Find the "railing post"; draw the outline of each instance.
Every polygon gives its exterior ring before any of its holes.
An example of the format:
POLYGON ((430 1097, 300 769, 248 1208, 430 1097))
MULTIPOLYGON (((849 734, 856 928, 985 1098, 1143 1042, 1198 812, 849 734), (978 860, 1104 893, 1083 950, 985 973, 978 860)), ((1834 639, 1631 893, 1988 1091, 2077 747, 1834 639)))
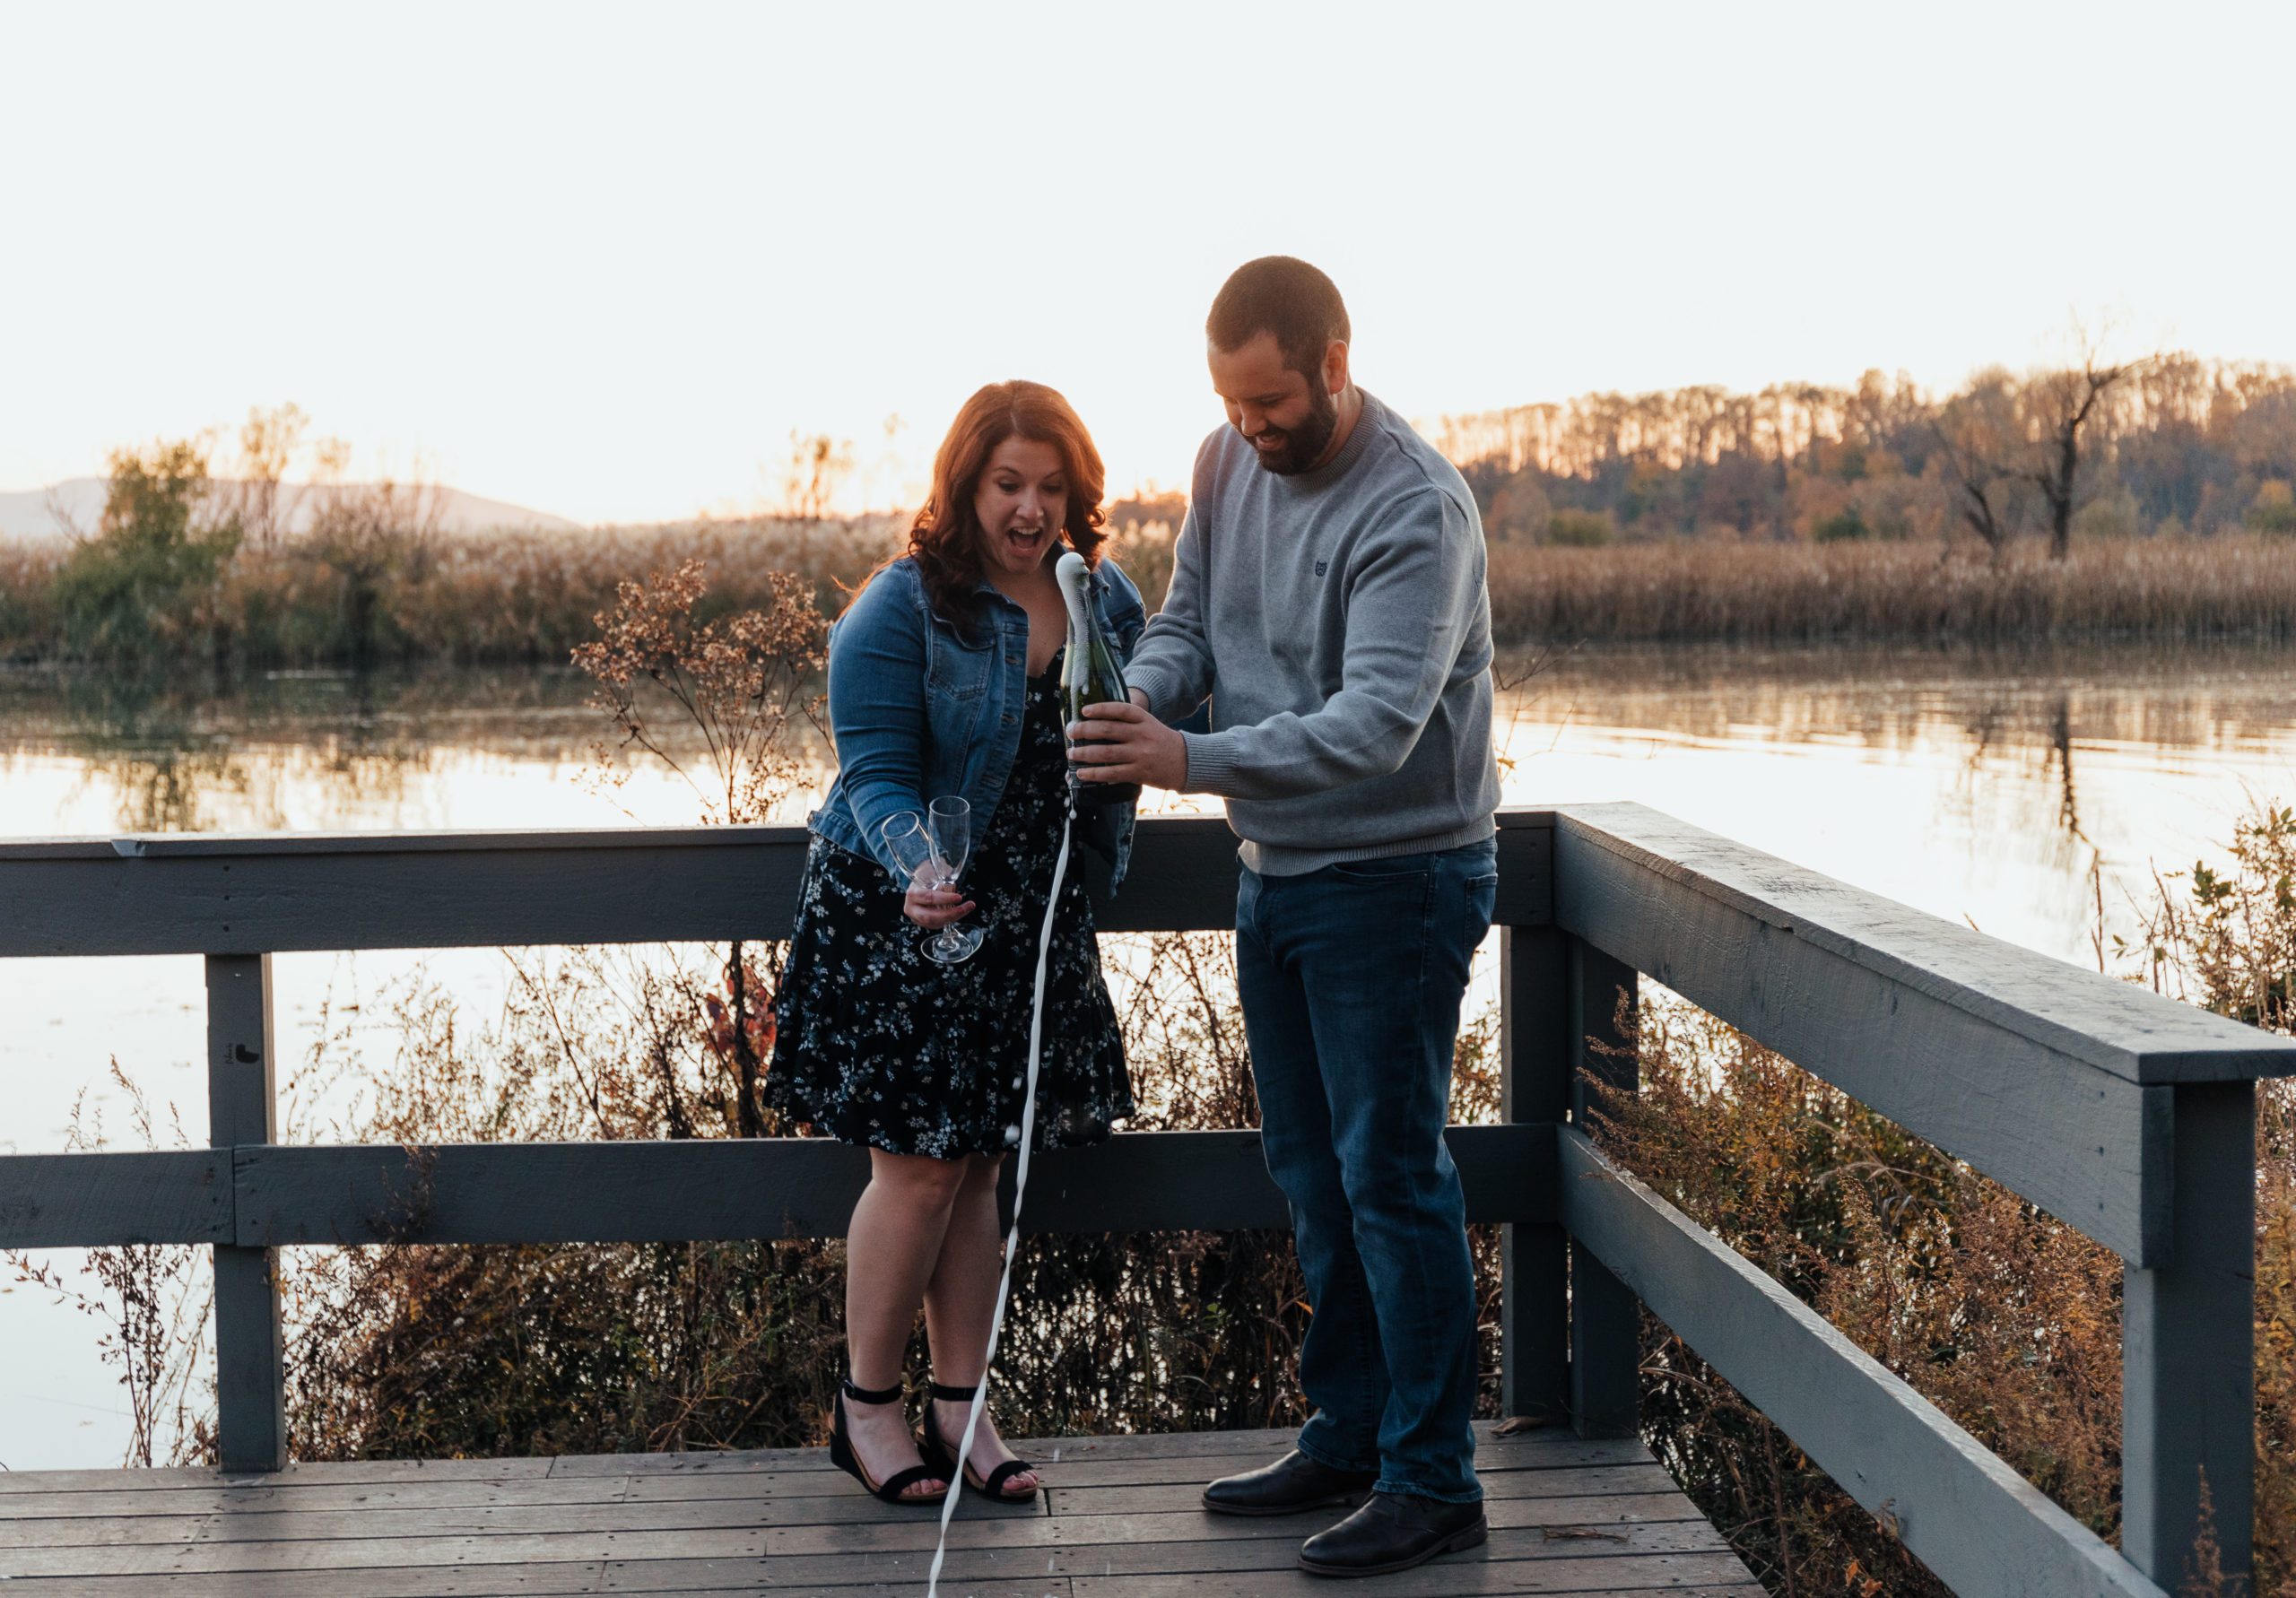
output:
MULTIPOLYGON (((1561 1123, 1570 1103, 1570 1010, 1565 991, 1568 968, 1565 934, 1552 926, 1504 926, 1500 934, 1501 1121, 1509 1124, 1561 1123)), ((1567 1234, 1555 1223, 1503 1223, 1500 1229, 1501 1312, 1500 1365, 1502 1413, 1560 1422, 1570 1411, 1567 1234)))
MULTIPOLYGON (((213 1249, 219 1463, 230 1471, 276 1471, 285 1464, 283 1350, 274 1250, 219 1245, 213 1249)), ((217 1150, 275 1142, 274 1067, 269 954, 205 956, 210 1142, 217 1150)))
MULTIPOLYGON (((1634 1437, 1639 1429, 1639 1307, 1635 1296, 1575 1238, 1570 1247, 1571 1411, 1577 1433, 1587 1437, 1634 1437)), ((1570 1103, 1573 1123, 1585 1126, 1588 1095, 1581 1074, 1630 1093, 1639 1089, 1639 1063, 1630 1046, 1639 984, 1636 970, 1577 937, 1569 938, 1566 988, 1570 1012, 1570 1103), (1625 1026, 1619 1024, 1622 997, 1625 1026)))
POLYGON ((2251 1571, 2254 1438, 2253 1400, 2255 1224, 2254 1085, 2243 1081, 2174 1086, 2170 1255, 2164 1269, 2124 1271, 2123 1552, 2161 1587, 2175 1593, 2197 1574, 2190 1566, 2200 1527, 2200 1485, 2205 1472, 2222 1571, 2243 1581, 2251 1571))

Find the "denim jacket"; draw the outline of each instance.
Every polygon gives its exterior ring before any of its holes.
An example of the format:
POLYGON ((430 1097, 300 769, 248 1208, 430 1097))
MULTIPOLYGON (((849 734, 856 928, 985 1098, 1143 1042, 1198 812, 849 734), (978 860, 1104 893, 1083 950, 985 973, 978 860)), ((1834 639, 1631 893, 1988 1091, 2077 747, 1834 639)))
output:
MULTIPOLYGON (((1004 792, 1018 751, 1025 702, 1029 618, 1024 609, 983 582, 973 640, 935 613, 913 560, 903 557, 871 579, 832 627, 828 646, 830 719, 841 769, 808 827, 827 840, 895 870, 883 847, 880 829, 887 818, 902 811, 924 812, 929 798, 957 794, 970 802, 977 828, 984 829, 1004 792)), ((1127 660, 1146 621, 1138 590, 1112 560, 1102 560, 1093 574, 1092 593, 1101 627, 1121 662, 1127 660)), ((1101 806, 1098 831, 1113 847, 1113 880, 1120 882, 1129 855, 1134 806, 1101 806)))

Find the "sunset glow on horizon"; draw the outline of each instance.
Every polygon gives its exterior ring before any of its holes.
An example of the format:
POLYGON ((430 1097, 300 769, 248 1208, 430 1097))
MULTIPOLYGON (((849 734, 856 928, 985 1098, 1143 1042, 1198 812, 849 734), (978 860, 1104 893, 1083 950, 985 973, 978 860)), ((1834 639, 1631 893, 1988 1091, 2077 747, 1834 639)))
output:
POLYGON ((1612 8, 1483 4, 1293 9, 841 8, 20 8, 0 16, 0 491, 100 473, 109 447, 236 425, 252 407, 292 402, 358 449, 354 471, 422 469, 465 491, 594 523, 754 509, 777 495, 794 430, 854 440, 857 501, 907 498, 956 404, 981 382, 1023 375, 1063 388, 1097 434, 1116 493, 1184 483, 1197 440, 1222 420, 1202 363, 1204 308, 1229 269, 1270 251, 1313 259, 1347 294, 1363 385, 1413 417, 1688 383, 1851 382, 1869 366, 1949 387, 1979 365, 2031 365, 2074 311, 2118 313, 2132 342, 2233 359, 2296 361, 2296 221, 2268 182, 2287 148, 2280 79, 2296 46, 2291 7, 1958 4, 1911 11, 1802 5, 1612 8))

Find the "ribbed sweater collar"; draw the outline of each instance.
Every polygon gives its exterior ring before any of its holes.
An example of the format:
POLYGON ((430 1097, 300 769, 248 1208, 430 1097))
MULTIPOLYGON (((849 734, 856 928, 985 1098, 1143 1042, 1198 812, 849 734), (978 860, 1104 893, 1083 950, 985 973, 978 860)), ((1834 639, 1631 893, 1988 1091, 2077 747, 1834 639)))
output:
POLYGON ((1304 492, 1318 492, 1341 480, 1365 452, 1374 430, 1374 408, 1379 408, 1374 398, 1359 386, 1358 392, 1361 404, 1355 423, 1337 454, 1322 466, 1294 474, 1289 481, 1304 492))

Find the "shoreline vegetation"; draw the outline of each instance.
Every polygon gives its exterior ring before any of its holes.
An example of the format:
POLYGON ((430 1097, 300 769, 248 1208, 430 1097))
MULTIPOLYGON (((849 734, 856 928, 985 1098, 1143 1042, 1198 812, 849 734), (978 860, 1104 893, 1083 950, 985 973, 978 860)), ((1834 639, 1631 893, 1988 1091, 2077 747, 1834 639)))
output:
MULTIPOLYGON (((2089 343, 2073 364, 2020 374, 1990 368, 1943 398, 1874 370, 1850 388, 1779 384, 1752 394, 1701 386, 1446 417, 1423 428, 1457 465, 1477 500, 1488 542, 1494 637, 1503 648, 1614 641, 1969 641, 1999 645, 2098 638, 2296 638, 2296 369, 2166 353, 2107 363, 2089 343)), ((330 439, 309 450, 322 495, 283 480, 307 421, 293 406, 251 413, 223 476, 199 439, 115 451, 98 523, 57 541, 0 543, 0 661, 273 666, 563 661, 595 636, 622 580, 703 564, 710 617, 770 602, 779 572, 809 585, 824 616, 901 542, 906 515, 827 516, 848 450, 823 437, 795 455, 785 516, 582 530, 445 531, 440 491, 421 483, 344 483, 348 447, 330 439)), ((1184 497, 1149 493, 1109 505, 1111 548, 1153 604, 1166 587, 1184 497)))
POLYGON ((2296 636, 2296 539, 2242 534, 2079 545, 2062 561, 2023 548, 1995 560, 1970 548, 1918 543, 1676 543, 1604 548, 1494 547, 1490 578, 1494 638, 1503 647, 1606 642, 1910 642, 2002 646, 2092 640, 2287 639, 2296 636))
MULTIPOLYGON (((830 617, 877 564, 900 549, 903 518, 891 514, 846 519, 728 519, 570 532, 510 528, 412 539, 402 556, 361 566, 305 551, 239 551, 190 597, 132 578, 91 597, 68 544, 0 544, 0 660, 18 665, 209 663, 222 668, 454 664, 565 664, 573 649, 592 639, 621 580, 701 561, 709 578, 708 613, 730 614, 769 601, 775 572, 799 578, 830 617)), ((1619 642, 1889 642, 2016 646, 2078 640, 2296 639, 2296 537, 2244 531, 2075 543, 2066 560, 2048 560, 2036 543, 1994 556, 1970 543, 1674 541, 1590 547, 1494 542, 1488 559, 1493 638, 1502 649, 1619 642)), ((1170 579, 1174 522, 1118 520, 1109 549, 1156 604, 1170 579)))

